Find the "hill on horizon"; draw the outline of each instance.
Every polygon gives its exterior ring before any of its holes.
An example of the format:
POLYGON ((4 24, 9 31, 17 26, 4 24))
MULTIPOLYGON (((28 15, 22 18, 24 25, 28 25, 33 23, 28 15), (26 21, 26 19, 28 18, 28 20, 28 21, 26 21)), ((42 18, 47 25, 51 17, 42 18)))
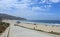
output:
POLYGON ((18 17, 6 14, 0 13, 0 18, 3 19, 15 20, 27 20, 24 18, 18 17))

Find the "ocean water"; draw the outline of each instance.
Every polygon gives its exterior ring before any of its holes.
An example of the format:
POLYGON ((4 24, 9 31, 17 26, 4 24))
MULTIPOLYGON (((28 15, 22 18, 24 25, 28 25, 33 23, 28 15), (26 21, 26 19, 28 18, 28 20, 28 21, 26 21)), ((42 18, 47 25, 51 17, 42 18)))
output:
POLYGON ((42 24, 53 25, 60 25, 60 20, 20 20, 20 22, 31 23, 33 23, 36 24, 34 23, 38 24, 42 24))

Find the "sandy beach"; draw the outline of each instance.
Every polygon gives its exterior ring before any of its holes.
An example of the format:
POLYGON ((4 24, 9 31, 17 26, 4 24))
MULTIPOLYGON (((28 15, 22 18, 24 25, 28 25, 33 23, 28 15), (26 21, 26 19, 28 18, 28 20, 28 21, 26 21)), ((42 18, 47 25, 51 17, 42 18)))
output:
POLYGON ((55 26, 49 25, 45 25, 35 24, 37 25, 31 24, 22 23, 18 24, 18 25, 22 26, 33 29, 35 28, 37 30, 42 30, 46 32, 55 32, 60 33, 60 26, 57 26, 53 25, 55 26))
POLYGON ((45 32, 51 32, 51 31, 60 33, 60 29, 59 31, 60 27, 60 26, 50 26, 46 25, 48 26, 44 25, 36 25, 29 23, 21 23, 17 24, 16 21, 12 20, 14 21, 10 20, 3 20, 3 22, 7 22, 11 24, 10 26, 10 30, 9 37, 18 37, 16 36, 21 37, 19 36, 24 37, 60 37, 60 35, 58 35, 47 33, 45 32), (32 30, 31 29, 35 29, 40 30, 46 31, 44 32, 32 30), (30 29, 26 29, 29 28, 30 28, 30 29), (16 25, 15 26, 15 24, 16 24, 16 25), (18 25, 18 26, 17 27, 17 25, 18 25), (20 27, 21 26, 23 27, 20 27), (25 27, 25 28, 24 29, 24 27, 25 27))

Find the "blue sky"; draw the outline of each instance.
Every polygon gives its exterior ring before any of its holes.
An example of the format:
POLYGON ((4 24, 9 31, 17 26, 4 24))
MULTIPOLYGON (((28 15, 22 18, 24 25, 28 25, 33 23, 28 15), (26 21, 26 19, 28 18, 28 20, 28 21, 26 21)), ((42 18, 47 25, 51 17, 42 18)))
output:
POLYGON ((0 0, 0 13, 5 13, 11 15, 17 16, 25 18, 32 20, 60 20, 60 0, 0 0))

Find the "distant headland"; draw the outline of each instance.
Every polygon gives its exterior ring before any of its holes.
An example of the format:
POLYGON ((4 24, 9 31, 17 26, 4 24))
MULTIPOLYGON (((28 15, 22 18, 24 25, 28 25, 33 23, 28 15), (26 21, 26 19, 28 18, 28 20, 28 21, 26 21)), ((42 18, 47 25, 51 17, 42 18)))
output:
POLYGON ((12 20, 26 20, 26 18, 23 18, 10 15, 6 14, 0 13, 0 19, 4 19, 3 20, 5 19, 12 20))

